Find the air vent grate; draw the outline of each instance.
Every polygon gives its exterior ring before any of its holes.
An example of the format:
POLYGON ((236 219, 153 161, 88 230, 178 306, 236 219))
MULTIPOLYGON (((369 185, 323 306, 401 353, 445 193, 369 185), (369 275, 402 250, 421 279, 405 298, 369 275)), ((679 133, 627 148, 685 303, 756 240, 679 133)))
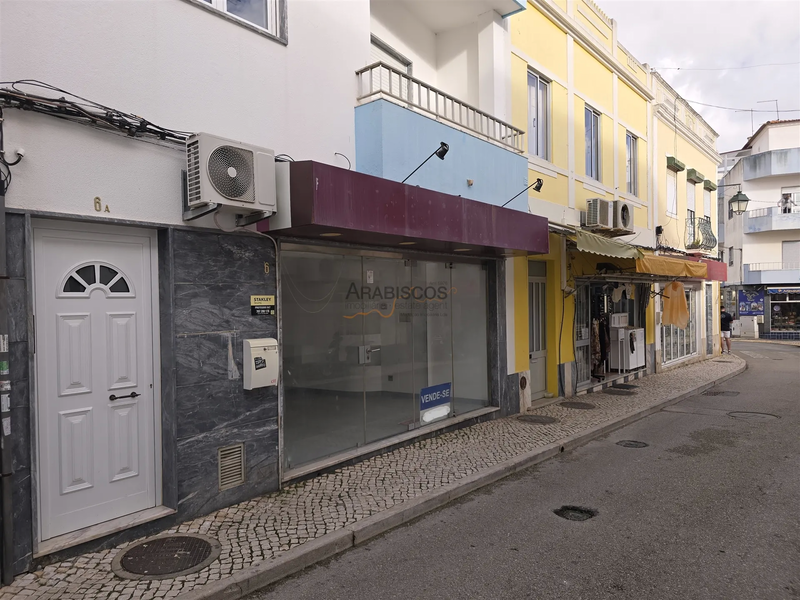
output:
POLYGON ((236 445, 220 448, 218 450, 219 486, 220 491, 232 488, 245 483, 244 460, 244 444, 238 444, 236 445))
POLYGON ((196 140, 191 142, 187 145, 187 177, 188 199, 189 204, 192 205, 202 202, 201 193, 199 147, 199 141, 196 140))

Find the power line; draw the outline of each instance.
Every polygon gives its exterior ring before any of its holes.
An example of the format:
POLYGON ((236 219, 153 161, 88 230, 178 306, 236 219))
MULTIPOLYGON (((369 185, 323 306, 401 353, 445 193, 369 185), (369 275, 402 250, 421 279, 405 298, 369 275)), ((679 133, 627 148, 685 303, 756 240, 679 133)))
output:
POLYGON ((771 63, 736 67, 714 68, 699 68, 677 67, 652 67, 656 70, 701 71, 717 71, 736 70, 757 68, 775 66, 788 66, 800 64, 800 60, 795 62, 783 63, 771 63))
MULTIPOLYGON (((694 104, 725 110, 739 111, 761 113, 773 113, 777 111, 773 110, 748 109, 725 107, 700 102, 683 98, 683 100, 689 103, 694 104)), ((800 109, 787 109, 789 110, 782 109, 781 112, 800 112, 800 109)))

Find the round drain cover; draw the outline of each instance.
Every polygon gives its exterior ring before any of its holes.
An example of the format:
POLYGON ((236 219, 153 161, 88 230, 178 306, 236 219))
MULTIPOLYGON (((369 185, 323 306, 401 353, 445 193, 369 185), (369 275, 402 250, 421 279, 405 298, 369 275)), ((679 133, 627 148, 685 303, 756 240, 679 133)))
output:
POLYGON ((590 519, 598 514, 596 510, 587 508, 569 505, 566 505, 552 511, 558 516, 565 519, 573 521, 584 521, 590 519))
POLYGON ((545 415, 530 415, 526 414, 518 417, 518 420, 524 422, 528 423, 543 424, 549 424, 556 423, 557 419, 553 417, 545 415))
POLYGON ((175 534, 150 538, 133 545, 117 554, 112 563, 112 570, 117 576, 127 579, 138 579, 147 580, 172 578, 196 572, 206 567, 219 557, 221 550, 220 543, 210 537, 193 534, 175 534))
POLYGON ((590 403, 580 402, 567 401, 565 402, 561 402, 560 406, 567 408, 575 409, 579 409, 586 410, 595 408, 595 405, 590 403))
POLYGON ((735 411, 727 413, 730 417, 743 420, 756 421, 766 421, 778 419, 781 417, 766 413, 751 412, 743 411, 735 411))
POLYGON ((643 442, 631 440, 623 440, 616 443, 616 445, 628 448, 643 448, 648 447, 648 444, 643 442))

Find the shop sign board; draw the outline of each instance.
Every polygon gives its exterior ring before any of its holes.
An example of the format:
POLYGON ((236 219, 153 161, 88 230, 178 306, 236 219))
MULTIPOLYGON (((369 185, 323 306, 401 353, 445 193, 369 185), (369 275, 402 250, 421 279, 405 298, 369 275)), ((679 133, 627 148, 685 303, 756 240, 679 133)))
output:
POLYGON ((251 296, 251 316, 272 316, 276 315, 276 310, 275 295, 265 295, 263 296, 251 296))
POLYGON ((739 290, 738 294, 739 316, 755 316, 764 315, 764 291, 762 290, 757 291, 743 290, 739 290))

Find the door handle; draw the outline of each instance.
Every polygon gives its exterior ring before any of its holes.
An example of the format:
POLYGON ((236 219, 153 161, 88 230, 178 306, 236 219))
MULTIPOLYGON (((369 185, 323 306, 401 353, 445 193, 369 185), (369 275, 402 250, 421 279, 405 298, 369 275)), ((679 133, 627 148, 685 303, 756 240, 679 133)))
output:
POLYGON ((129 398, 135 398, 141 395, 135 392, 132 392, 131 394, 124 396, 117 396, 113 394, 110 395, 109 398, 110 401, 115 401, 120 399, 129 398))

